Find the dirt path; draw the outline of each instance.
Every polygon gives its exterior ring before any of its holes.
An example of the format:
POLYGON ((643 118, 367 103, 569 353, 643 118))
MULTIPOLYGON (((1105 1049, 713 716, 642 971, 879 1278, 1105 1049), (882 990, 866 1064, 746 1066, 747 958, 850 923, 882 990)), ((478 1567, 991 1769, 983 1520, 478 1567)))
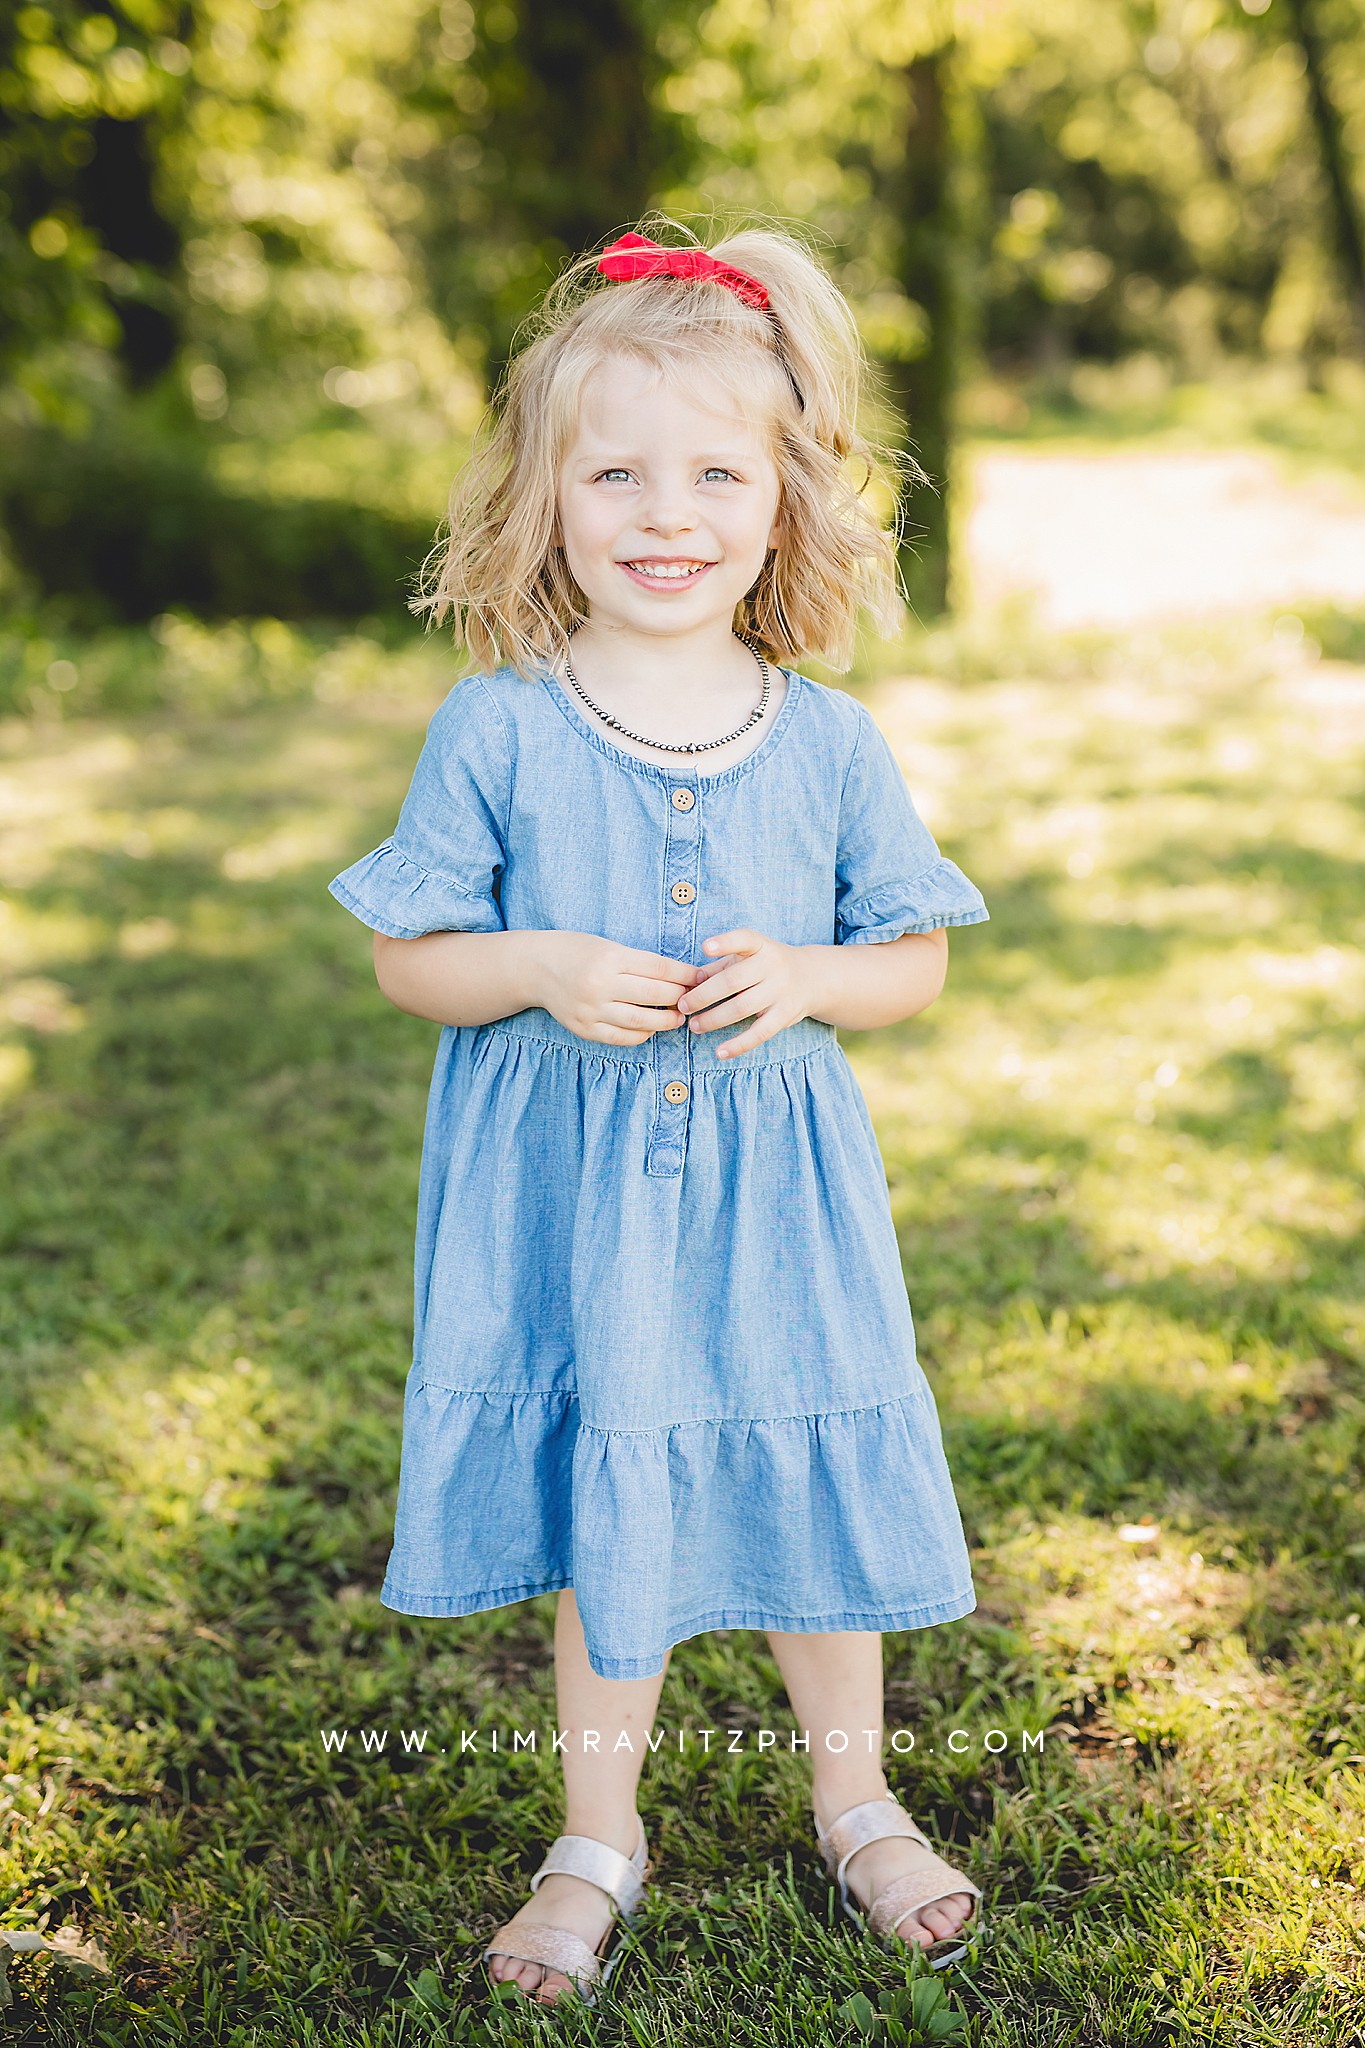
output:
POLYGON ((1252 450, 1220 452, 1151 451, 1080 454, 991 447, 977 453, 970 468, 973 502, 966 529, 973 597, 989 607, 1012 589, 1034 588, 1041 623, 1060 628, 1252 611, 1312 599, 1354 608, 1365 605, 1365 488, 1347 475, 1288 482, 1270 456, 1252 450))

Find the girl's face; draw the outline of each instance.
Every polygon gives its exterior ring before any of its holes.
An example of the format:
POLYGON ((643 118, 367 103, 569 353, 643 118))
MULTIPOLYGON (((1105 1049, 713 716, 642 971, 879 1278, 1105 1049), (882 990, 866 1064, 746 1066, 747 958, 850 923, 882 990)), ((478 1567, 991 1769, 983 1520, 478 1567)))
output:
POLYGON ((557 500, 561 537, 569 567, 588 601, 592 621, 651 635, 670 635, 731 626, 736 605, 753 586, 778 535, 780 479, 760 425, 736 415, 725 392, 700 381, 683 392, 639 359, 617 356, 602 363, 585 384, 577 433, 561 464, 557 500))

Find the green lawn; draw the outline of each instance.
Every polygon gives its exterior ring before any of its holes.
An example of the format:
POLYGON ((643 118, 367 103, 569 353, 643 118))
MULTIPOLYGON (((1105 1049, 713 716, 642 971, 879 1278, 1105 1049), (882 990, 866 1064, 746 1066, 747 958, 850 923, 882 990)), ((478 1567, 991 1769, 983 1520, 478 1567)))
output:
POLYGON ((1191 448, 1264 446, 1278 453, 1289 473, 1365 471, 1365 366, 1350 357, 1323 363, 1313 375, 1297 355, 1270 361, 1226 361, 1207 379, 1180 381, 1156 355, 1143 351, 1112 364, 1082 362, 1013 386, 985 377, 970 385, 962 396, 962 424, 976 438, 1104 450, 1126 443, 1191 448))
MULTIPOLYGON (((112 1974, 88 1979, 39 1955, 14 1961, 10 2038, 66 2044, 569 2041, 677 2048, 921 2039, 871 2009, 926 1973, 884 1954, 838 1914, 814 1848, 790 1716, 762 1634, 719 1631, 676 1648, 660 1711, 666 1726, 743 1730, 740 1752, 664 1749, 646 1764, 643 1799, 660 1889, 596 2014, 491 2000, 476 1959, 560 1824, 553 1757, 487 1753, 489 1731, 553 1727, 552 1596, 452 1623, 406 1619, 381 1608, 410 1338, 411 1229, 433 1028, 393 1012, 373 987, 367 935, 324 894, 328 876, 389 830, 428 716, 454 669, 438 645, 169 624, 160 635, 8 653, 12 717, 0 727, 3 1200, 0 1929, 76 1927, 104 1945, 112 1974), (385 1756, 325 1753, 322 1728, 395 1730, 385 1756), (475 1757, 433 1752, 463 1726, 484 1732, 475 1757), (397 1755, 397 1729, 426 1727, 429 1754, 397 1755)), ((918 1737, 888 1768, 907 1805, 956 1847, 987 1894, 987 1933, 974 1960, 943 1973, 956 2040, 980 2048, 1359 2042, 1365 1982, 1365 1132, 1359 1070, 1365 1035, 1365 673, 1254 627, 1030 647, 1026 663, 939 635, 930 676, 861 682, 939 839, 985 890, 993 922, 953 936, 949 988, 925 1018, 845 1039, 883 1142, 911 1297, 972 1545, 979 1608, 961 1623, 886 1637, 889 1723, 918 1737)))

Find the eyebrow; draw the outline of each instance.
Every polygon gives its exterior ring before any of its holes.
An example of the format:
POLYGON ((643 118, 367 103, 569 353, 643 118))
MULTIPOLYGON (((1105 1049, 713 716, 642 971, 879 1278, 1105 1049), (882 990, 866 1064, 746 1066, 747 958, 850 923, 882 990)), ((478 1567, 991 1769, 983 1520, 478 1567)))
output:
MULTIPOLYGON (((574 466, 593 469, 616 466, 636 466, 650 458, 640 452, 612 449, 605 443, 607 449, 606 453, 586 453, 574 459, 574 466)), ((756 458, 756 451, 710 451, 693 459, 702 466, 746 467, 756 458)))

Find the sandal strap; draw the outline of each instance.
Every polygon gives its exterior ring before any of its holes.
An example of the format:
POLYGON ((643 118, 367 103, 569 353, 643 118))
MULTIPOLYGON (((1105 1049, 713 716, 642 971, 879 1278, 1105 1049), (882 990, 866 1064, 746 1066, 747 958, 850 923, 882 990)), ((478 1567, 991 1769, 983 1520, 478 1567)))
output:
MULTIPOLYGON (((935 1854, 922 1868, 891 1881, 877 1894, 868 1912, 867 1923, 872 1935, 883 1939, 897 1929, 902 1921, 915 1911, 955 1893, 970 1893, 976 1900, 982 1896, 978 1887, 935 1854)), ((952 1938, 964 1931, 958 1928, 952 1938)))
POLYGON ((484 1951, 484 1956, 505 1955, 517 1960, 544 1965, 558 1970, 575 1981, 579 1988, 595 1986, 602 1975, 602 1961, 583 1939, 567 1930, 548 1925, 531 1924, 518 1931, 514 1939, 515 1945, 494 1939, 484 1951))
POLYGON ((530 1890, 534 1893, 545 1876, 555 1873, 573 1875, 590 1882, 607 1894, 617 1912, 629 1921, 643 1897, 647 1851, 644 1830, 641 1824, 640 1839, 633 1857, 627 1857, 606 1843, 583 1835, 565 1834, 556 1838, 530 1882, 530 1890))
POLYGON ((912 1838, 935 1855, 932 1844, 892 1794, 885 1798, 866 1801, 845 1810, 819 1835, 827 1868, 842 1887, 848 1864, 859 1849, 876 1840, 896 1836, 912 1838))

